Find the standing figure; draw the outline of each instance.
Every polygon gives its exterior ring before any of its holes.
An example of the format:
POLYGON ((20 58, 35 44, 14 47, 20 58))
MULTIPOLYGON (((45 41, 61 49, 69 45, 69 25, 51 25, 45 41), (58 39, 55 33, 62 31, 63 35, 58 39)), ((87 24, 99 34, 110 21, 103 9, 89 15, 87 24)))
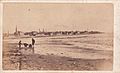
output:
POLYGON ((34 48, 35 41, 32 37, 32 45, 34 48))
POLYGON ((19 49, 20 49, 22 44, 21 41, 21 39, 18 44, 19 45, 19 49))
MULTIPOLYGON (((32 45, 33 47, 32 50, 34 54, 34 47, 35 41, 32 37, 32 45)), ((30 46, 30 45, 29 44, 29 46, 30 46)))

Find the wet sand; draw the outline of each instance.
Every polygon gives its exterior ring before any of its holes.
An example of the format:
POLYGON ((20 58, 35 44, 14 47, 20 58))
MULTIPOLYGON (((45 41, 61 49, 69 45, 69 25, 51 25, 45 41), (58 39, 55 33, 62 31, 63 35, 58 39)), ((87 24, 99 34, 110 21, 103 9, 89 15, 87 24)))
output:
MULTIPOLYGON (((93 71, 99 70, 97 71, 101 70, 103 71, 106 70, 104 71, 112 70, 112 67, 113 63, 112 58, 106 59, 91 59, 75 58, 67 57, 63 56, 59 56, 54 54, 48 54, 44 55, 33 53, 35 54, 30 53, 32 54, 25 54, 21 55, 23 56, 22 60, 23 58, 21 69, 24 70, 71 70, 86 71, 90 71, 88 70, 93 71)), ((4 43, 3 46, 3 69, 6 70, 16 70, 18 69, 17 62, 14 63, 11 58, 14 56, 10 55, 17 50, 17 46, 16 45, 18 44, 14 43, 12 43, 2 42, 4 43)), ((15 56, 16 59, 19 56, 15 56)))

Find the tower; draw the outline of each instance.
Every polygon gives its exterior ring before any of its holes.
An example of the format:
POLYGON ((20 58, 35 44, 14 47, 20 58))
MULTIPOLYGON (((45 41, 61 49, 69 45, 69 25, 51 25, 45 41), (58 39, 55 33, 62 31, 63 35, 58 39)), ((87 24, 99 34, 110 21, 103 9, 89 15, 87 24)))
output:
POLYGON ((41 32, 39 28, 39 34, 41 32))
POLYGON ((16 27, 16 32, 15 30, 16 34, 18 32, 17 28, 17 24, 16 27))
POLYGON ((43 31, 44 33, 44 29, 43 27, 43 31))
POLYGON ((7 34, 9 37, 9 31, 8 29, 8 34, 7 34))

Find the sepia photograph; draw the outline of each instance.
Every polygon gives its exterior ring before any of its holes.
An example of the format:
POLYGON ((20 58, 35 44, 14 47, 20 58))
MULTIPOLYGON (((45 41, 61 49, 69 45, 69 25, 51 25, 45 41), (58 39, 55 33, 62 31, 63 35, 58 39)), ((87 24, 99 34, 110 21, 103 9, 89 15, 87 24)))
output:
POLYGON ((61 71, 72 71, 70 70, 79 71, 112 71, 113 69, 113 62, 114 58, 113 54, 114 50, 114 38, 114 7, 112 3, 23 3, 25 2, 19 3, 14 2, 10 3, 4 3, 3 6, 3 27, 2 35, 3 33, 2 40, 2 69, 5 70, 33 70, 46 71, 50 70, 61 71))

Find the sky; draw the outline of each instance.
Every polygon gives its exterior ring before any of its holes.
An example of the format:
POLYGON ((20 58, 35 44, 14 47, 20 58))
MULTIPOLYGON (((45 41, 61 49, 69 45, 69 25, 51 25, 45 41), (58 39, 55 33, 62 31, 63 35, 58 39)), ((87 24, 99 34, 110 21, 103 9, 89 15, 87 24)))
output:
POLYGON ((106 32, 113 32, 114 20, 114 9, 113 4, 107 3, 108 4, 104 3, 5 3, 3 7, 3 32, 8 32, 14 33, 15 31, 16 25, 19 31, 27 32, 30 31, 39 31, 39 28, 42 32, 43 28, 46 31, 82 31, 86 30, 90 31, 92 30, 106 32))

